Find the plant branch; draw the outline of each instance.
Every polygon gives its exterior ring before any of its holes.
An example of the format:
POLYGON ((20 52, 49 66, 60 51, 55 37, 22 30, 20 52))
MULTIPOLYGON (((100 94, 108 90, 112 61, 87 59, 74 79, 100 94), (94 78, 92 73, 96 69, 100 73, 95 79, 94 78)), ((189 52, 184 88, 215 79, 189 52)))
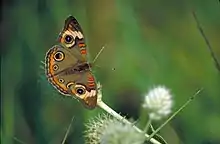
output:
POLYGON ((151 118, 149 118, 144 130, 144 131, 146 134, 151 126, 151 118))
MULTIPOLYGON (((102 97, 101 86, 99 82, 98 85, 98 93, 97 106, 106 111, 106 112, 114 117, 119 120, 127 124, 129 124, 133 126, 133 127, 137 132, 144 133, 144 131, 143 131, 136 126, 134 125, 129 121, 125 118, 121 116, 121 115, 116 112, 106 104, 102 101, 102 97)), ((160 142, 153 138, 149 138, 149 135, 145 133, 145 137, 150 139, 149 140, 149 141, 154 144, 161 144, 160 142)))
POLYGON ((62 142, 61 144, 64 144, 70 131, 74 117, 75 116, 73 116, 69 125, 66 132, 62 142))
POLYGON ((27 144, 16 137, 13 137, 14 140, 21 144, 27 144))
POLYGON ((148 140, 158 133, 166 124, 170 121, 182 110, 197 96, 203 89, 199 89, 196 93, 187 100, 181 107, 168 118, 161 126, 154 131, 153 132, 148 138, 148 140))
POLYGON ((195 12, 193 10, 192 12, 193 18, 195 19, 197 26, 197 27, 206 43, 206 44, 208 47, 208 49, 215 64, 218 71, 220 72, 220 65, 215 55, 210 43, 203 30, 201 25, 200 24, 195 12))

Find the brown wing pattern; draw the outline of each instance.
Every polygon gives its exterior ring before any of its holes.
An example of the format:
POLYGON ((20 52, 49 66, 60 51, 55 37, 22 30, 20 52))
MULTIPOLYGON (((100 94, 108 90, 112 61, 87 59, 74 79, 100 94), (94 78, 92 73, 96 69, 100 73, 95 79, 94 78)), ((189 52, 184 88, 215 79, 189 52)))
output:
POLYGON ((80 74, 81 77, 77 80, 74 82, 69 82, 68 88, 69 87, 72 93, 73 94, 83 103, 85 107, 92 109, 96 107, 97 99, 97 86, 95 82, 95 79, 91 71, 87 71, 85 72, 80 74))
POLYGON ((55 45, 48 51, 45 59, 46 63, 46 64, 45 68, 48 79, 56 89, 58 89, 61 93, 65 95, 69 95, 68 90, 66 87, 65 82, 67 78, 65 78, 61 77, 66 70, 72 68, 77 67, 78 62, 77 58, 72 55, 71 54, 68 50, 63 48, 62 46, 56 45, 55 45))
POLYGON ((83 103, 85 107, 92 109, 95 108, 97 101, 97 88, 94 76, 90 70, 89 65, 86 63, 79 63, 75 57, 66 49, 61 46, 57 45, 56 45, 49 50, 46 57, 46 69, 45 67, 47 77, 49 81, 61 94, 65 95, 70 96, 74 95, 77 98, 83 103))
POLYGON ((96 107, 97 101, 97 87, 94 75, 92 73, 90 68, 90 64, 88 64, 86 47, 83 33, 81 28, 79 24, 75 18, 70 16, 65 20, 65 25, 62 31, 59 36, 60 45, 56 45, 51 48, 47 53, 45 60, 46 65, 45 66, 46 74, 50 83, 62 94, 70 96, 74 96, 82 102, 86 108, 92 109, 96 107))
POLYGON ((75 53, 75 51, 79 51, 77 53, 81 55, 81 61, 87 61, 87 53, 85 41, 85 37, 84 37, 82 29, 77 21, 73 16, 69 16, 65 21, 65 23, 64 27, 62 31, 59 35, 58 41, 64 45, 68 48, 74 51, 73 53, 75 53))

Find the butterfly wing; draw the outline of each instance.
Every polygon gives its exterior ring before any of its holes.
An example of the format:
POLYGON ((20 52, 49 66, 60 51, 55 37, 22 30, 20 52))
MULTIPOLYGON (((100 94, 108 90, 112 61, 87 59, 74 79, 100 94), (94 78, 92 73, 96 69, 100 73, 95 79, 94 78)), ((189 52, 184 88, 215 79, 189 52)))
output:
POLYGON ((74 95, 83 103, 86 108, 92 109, 96 107, 97 101, 97 86, 96 84, 94 75, 89 70, 87 71, 79 74, 75 74, 80 76, 79 77, 75 82, 72 81, 67 84, 67 87, 69 87, 70 92, 74 95))
POLYGON ((57 89, 58 89, 60 93, 65 95, 69 95, 68 90, 65 84, 66 84, 65 79, 60 75, 63 75, 68 68, 73 68, 77 66, 78 59, 71 54, 68 50, 68 49, 63 48, 63 46, 59 45, 55 45, 47 52, 45 60, 45 66, 46 74, 50 83, 57 89))
POLYGON ((87 53, 85 41, 85 37, 84 37, 82 29, 80 25, 76 19, 72 16, 70 16, 65 20, 65 24, 63 29, 59 35, 58 41, 67 47, 71 52, 75 54, 80 61, 87 61, 87 53))
POLYGON ((47 77, 49 81, 61 94, 69 96, 74 96, 80 100, 86 107, 91 109, 96 107, 97 100, 97 88, 94 76, 90 70, 90 69, 89 65, 85 62, 85 63, 80 62, 76 56, 68 49, 65 46, 61 45, 55 45, 47 52, 45 65, 46 64, 45 68, 47 77))

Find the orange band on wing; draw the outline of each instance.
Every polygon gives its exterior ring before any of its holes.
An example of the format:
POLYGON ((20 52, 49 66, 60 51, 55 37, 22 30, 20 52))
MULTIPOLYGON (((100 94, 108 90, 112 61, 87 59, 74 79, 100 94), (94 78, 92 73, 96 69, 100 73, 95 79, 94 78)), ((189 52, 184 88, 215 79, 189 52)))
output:
POLYGON ((86 45, 83 43, 79 43, 78 45, 81 49, 81 47, 85 47, 86 45))
POLYGON ((95 86, 95 80, 93 76, 91 75, 89 75, 87 79, 87 83, 89 88, 94 88, 95 86))
POLYGON ((89 76, 91 77, 88 77, 89 82, 90 81, 94 81, 94 80, 93 76, 89 76))
POLYGON ((87 54, 87 53, 86 49, 82 49, 80 50, 81 54, 87 54))
POLYGON ((95 83, 93 81, 92 83, 88 83, 89 86, 95 86, 95 83))
POLYGON ((54 76, 55 72, 53 68, 53 67, 55 63, 54 55, 56 54, 57 50, 57 49, 58 48, 54 47, 52 48, 47 52, 46 61, 46 74, 48 79, 53 86, 63 94, 66 95, 68 94, 68 90, 64 84, 59 82, 59 79, 58 78, 54 76))

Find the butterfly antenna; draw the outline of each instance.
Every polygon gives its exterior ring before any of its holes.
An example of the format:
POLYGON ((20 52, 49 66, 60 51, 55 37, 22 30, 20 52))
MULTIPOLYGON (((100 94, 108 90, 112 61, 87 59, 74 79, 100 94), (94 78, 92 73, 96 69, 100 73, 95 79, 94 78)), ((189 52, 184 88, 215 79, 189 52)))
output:
POLYGON ((94 59, 92 63, 93 65, 95 63, 99 56, 102 52, 104 50, 105 46, 104 45, 94 59))

